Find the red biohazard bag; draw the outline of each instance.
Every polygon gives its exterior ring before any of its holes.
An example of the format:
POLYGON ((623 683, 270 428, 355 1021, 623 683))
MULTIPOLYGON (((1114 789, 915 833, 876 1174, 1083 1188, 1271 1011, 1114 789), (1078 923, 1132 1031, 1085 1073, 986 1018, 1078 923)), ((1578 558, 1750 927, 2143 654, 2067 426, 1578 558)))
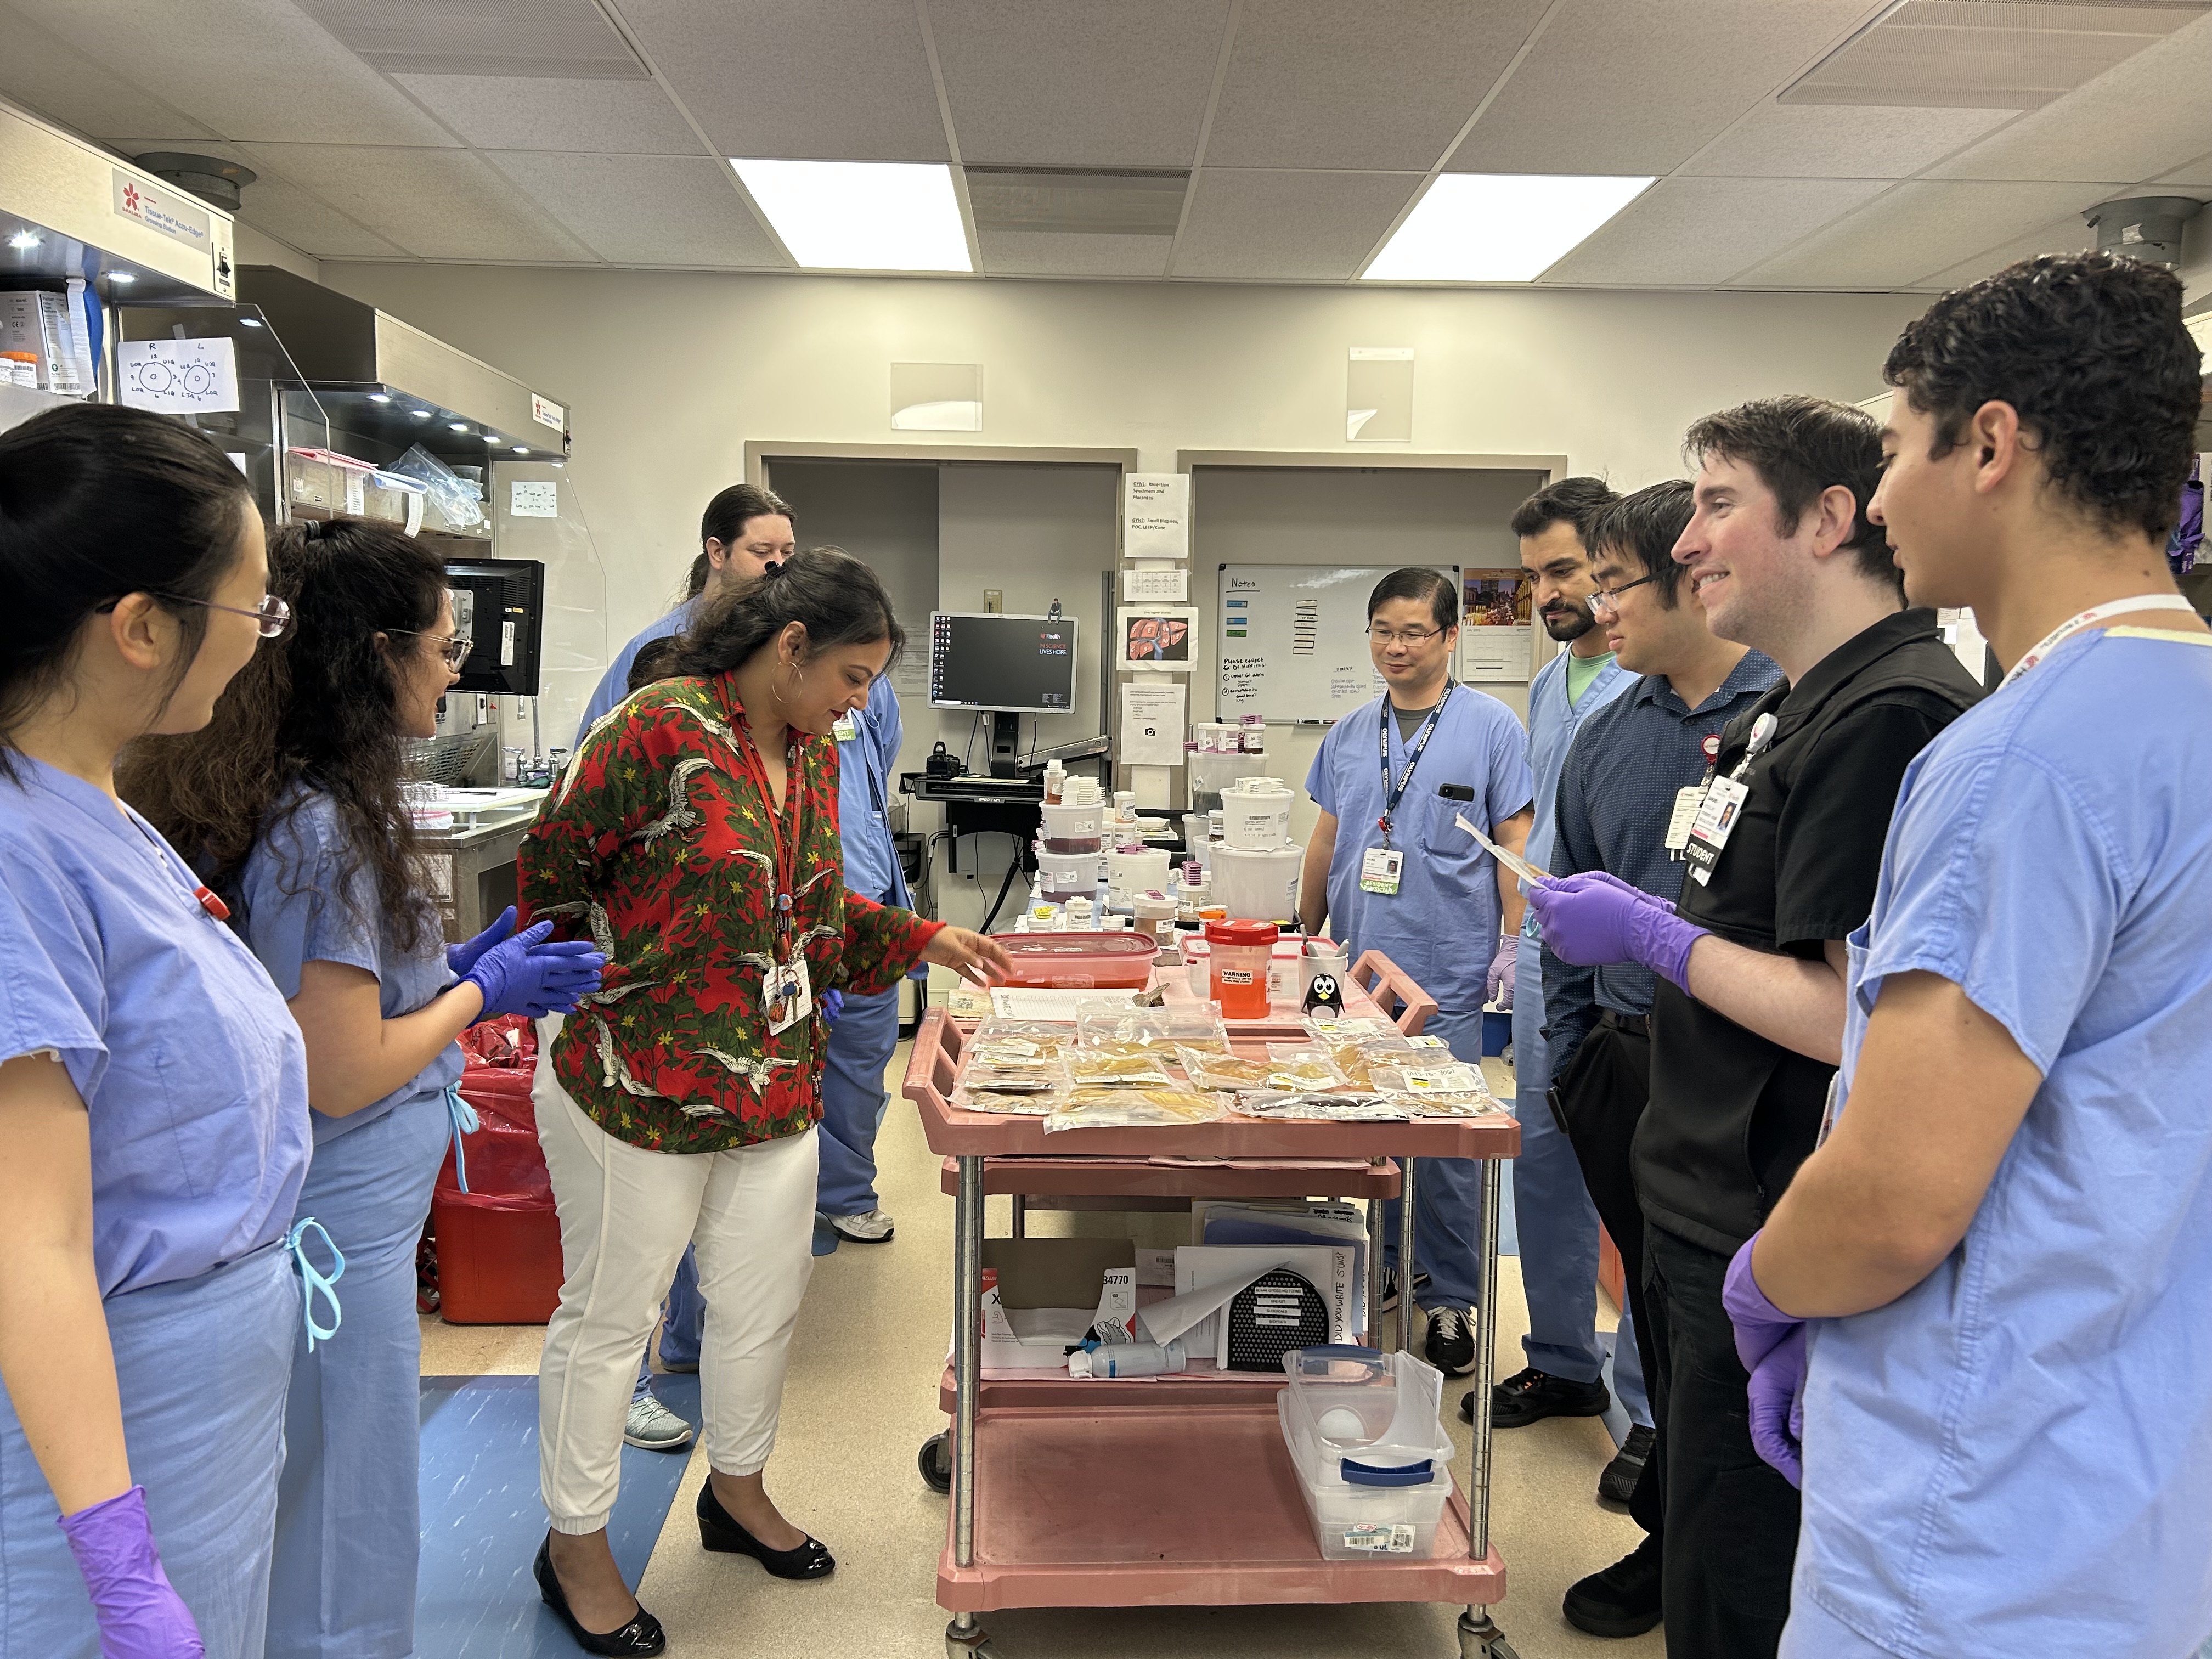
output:
POLYGON ((451 1323, 544 1323, 557 1304, 562 1277, 559 1224, 537 1132, 530 1085, 537 1059, 534 1028, 512 1015, 472 1026, 459 1038, 466 1057, 459 1092, 477 1115, 479 1127, 464 1138, 467 1190, 463 1192, 453 1152, 449 1150, 434 1194, 431 1215, 441 1316, 451 1323))

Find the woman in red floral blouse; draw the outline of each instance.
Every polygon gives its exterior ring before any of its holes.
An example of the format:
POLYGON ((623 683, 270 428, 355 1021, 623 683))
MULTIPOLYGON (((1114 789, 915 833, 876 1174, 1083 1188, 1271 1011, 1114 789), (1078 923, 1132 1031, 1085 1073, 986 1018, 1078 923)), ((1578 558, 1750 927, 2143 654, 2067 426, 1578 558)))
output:
POLYGON ((679 647, 672 678, 641 690, 592 729, 526 837, 518 860, 526 911, 599 945, 608 958, 602 986, 542 1045, 533 1096, 562 1230, 565 1282, 541 1362, 541 1474, 552 1528, 536 1565, 542 1594, 587 1652, 643 1656, 662 1651, 662 1628, 625 1586, 605 1540, 635 1364, 684 1246, 695 1242, 707 1314, 702 1364, 704 1437, 713 1470, 696 1502, 704 1547, 752 1555, 778 1577, 818 1578, 835 1566, 829 1551, 784 1518, 763 1491, 792 1331, 811 1268, 819 1091, 828 1033, 815 1011, 824 991, 880 992, 924 960, 980 977, 1008 969, 1002 948, 984 937, 873 903, 842 887, 835 721, 860 706, 904 638, 884 590, 866 565, 838 552, 809 552, 708 600, 679 647))

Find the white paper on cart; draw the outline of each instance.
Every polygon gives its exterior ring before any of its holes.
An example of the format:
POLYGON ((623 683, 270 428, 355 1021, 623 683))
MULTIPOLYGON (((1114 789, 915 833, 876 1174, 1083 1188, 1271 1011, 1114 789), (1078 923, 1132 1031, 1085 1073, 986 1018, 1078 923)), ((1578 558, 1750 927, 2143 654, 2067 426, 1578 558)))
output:
POLYGON ((1269 1272, 1285 1267, 1306 1279, 1321 1295, 1329 1310, 1331 1342, 1352 1341, 1355 1250, 1348 1246, 1180 1246, 1176 1252, 1178 1297, 1140 1310, 1139 1322, 1152 1341, 1167 1341, 1153 1322, 1164 1309, 1183 1304, 1192 1316, 1176 1328, 1183 1336, 1187 1353, 1212 1352, 1218 1365, 1227 1369, 1226 1322, 1218 1315, 1235 1296, 1269 1272))
MULTIPOLYGON (((1146 1340, 1162 1345, 1188 1334, 1191 1340, 1185 1343, 1186 1352, 1210 1352, 1214 1346, 1211 1330, 1213 1316, 1237 1295, 1267 1273, 1289 1265, 1287 1257, 1267 1262, 1233 1278, 1210 1281, 1187 1290, 1169 1299, 1152 1304, 1139 1310, 1136 1322, 1146 1340)), ((1182 1250, 1177 1249, 1179 1279, 1182 1250)))
POLYGON ((1065 1371, 1065 1349, 1080 1345, 1095 1328, 1127 1340, 1135 1309, 1134 1268, 1107 1269, 1103 1278, 1100 1300, 1095 1308, 1006 1308, 995 1285, 982 1291, 980 1308, 983 1336, 980 1364, 988 1370, 1065 1371))

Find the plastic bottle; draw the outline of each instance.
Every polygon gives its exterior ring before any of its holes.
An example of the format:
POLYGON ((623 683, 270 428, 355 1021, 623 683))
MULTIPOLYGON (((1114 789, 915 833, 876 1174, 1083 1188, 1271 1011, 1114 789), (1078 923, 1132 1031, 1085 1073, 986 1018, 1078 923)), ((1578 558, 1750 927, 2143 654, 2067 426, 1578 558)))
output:
POLYGON ((1044 804, 1058 805, 1061 804, 1066 775, 1065 767, 1058 758, 1048 761, 1043 775, 1044 804))
POLYGON ((1071 1377, 1115 1378, 1182 1372, 1188 1366, 1184 1346, 1178 1339, 1164 1346, 1148 1343, 1118 1343, 1103 1345, 1091 1350, 1079 1350, 1067 1356, 1071 1377))
POLYGON ((1066 932, 1090 932, 1093 927, 1094 904, 1092 900, 1078 895, 1066 900, 1063 908, 1066 932))

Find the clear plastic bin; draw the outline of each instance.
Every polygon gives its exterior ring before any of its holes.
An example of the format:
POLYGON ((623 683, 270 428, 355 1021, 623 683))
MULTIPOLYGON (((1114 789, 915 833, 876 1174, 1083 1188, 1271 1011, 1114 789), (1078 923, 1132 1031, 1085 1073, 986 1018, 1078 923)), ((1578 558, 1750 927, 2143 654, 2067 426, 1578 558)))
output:
POLYGON ((1324 1559, 1428 1559, 1433 1554, 1437 1527, 1451 1489, 1452 1444, 1439 1419, 1443 1375, 1408 1353, 1340 1346, 1294 1351, 1283 1360, 1290 1381, 1279 1400, 1279 1418, 1324 1559))

